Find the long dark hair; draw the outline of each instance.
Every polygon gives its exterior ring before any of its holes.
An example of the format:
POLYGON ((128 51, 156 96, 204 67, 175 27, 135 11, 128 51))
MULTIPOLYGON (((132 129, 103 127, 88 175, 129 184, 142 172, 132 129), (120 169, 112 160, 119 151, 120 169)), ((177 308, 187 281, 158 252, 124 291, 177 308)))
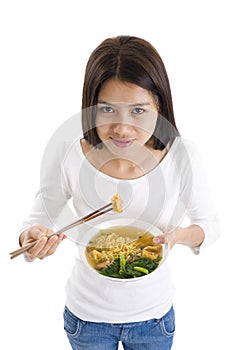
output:
POLYGON ((179 135, 174 116, 172 98, 168 76, 163 62, 160 56, 154 47, 148 42, 143 39, 132 36, 116 36, 118 37, 109 38, 103 41, 92 53, 87 63, 84 80, 82 100, 82 122, 84 138, 94 146, 98 146, 101 142, 96 131, 95 122, 96 110, 95 106, 97 105, 99 92, 103 83, 109 79, 114 78, 137 85, 150 92, 154 96, 159 107, 159 115, 153 135, 153 148, 161 150, 169 143, 173 141, 175 137, 179 135))

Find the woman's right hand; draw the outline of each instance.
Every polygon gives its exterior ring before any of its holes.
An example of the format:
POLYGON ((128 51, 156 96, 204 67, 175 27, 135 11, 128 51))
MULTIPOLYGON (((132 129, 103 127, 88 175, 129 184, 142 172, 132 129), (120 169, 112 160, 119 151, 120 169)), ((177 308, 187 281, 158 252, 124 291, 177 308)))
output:
POLYGON ((53 233, 53 231, 41 225, 37 224, 32 226, 27 230, 22 233, 20 237, 20 242, 23 247, 28 244, 34 241, 38 240, 34 247, 29 250, 25 252, 25 256, 26 260, 31 261, 36 258, 43 259, 48 256, 52 255, 56 250, 62 240, 67 237, 61 233, 48 238, 49 235, 53 233))

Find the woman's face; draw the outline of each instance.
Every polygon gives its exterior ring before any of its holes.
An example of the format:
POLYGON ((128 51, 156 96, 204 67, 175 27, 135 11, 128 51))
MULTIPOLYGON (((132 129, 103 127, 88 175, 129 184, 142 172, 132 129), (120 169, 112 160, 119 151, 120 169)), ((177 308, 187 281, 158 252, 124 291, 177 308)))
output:
POLYGON ((144 146, 151 137, 155 128, 158 112, 155 100, 150 92, 134 84, 123 82, 117 79, 110 79, 103 84, 100 90, 98 98, 96 121, 96 127, 98 135, 101 140, 111 151, 119 153, 128 149, 132 149, 133 145, 137 143, 139 145, 144 146))

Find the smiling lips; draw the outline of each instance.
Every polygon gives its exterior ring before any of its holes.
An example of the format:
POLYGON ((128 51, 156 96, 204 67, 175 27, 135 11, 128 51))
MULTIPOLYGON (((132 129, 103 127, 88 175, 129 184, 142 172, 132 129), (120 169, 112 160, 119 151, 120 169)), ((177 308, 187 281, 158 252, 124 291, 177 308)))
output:
POLYGON ((117 138, 111 138, 111 139, 114 144, 115 145, 120 148, 122 148, 129 147, 134 141, 133 139, 117 138))

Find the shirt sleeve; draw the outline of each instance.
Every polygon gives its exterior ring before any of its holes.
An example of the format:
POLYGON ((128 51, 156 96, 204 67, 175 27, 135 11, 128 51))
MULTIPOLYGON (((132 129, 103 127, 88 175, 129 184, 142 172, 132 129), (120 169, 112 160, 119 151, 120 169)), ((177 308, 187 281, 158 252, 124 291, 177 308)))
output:
POLYGON ((64 172, 62 159, 63 160, 65 153, 65 148, 61 146, 61 149, 57 149, 50 152, 45 153, 41 164, 40 187, 35 197, 34 202, 27 218, 19 228, 17 234, 18 236, 34 224, 40 224, 51 229, 56 230, 67 224, 67 220, 69 220, 69 214, 70 210, 67 203, 71 195, 69 184, 64 172))
POLYGON ((183 197, 186 202, 187 214, 190 220, 190 225, 197 225, 201 227, 203 231, 205 236, 203 241, 200 247, 196 248, 192 248, 192 250, 195 254, 199 254, 201 250, 216 241, 220 234, 220 229, 218 220, 212 197, 210 191, 206 175, 200 153, 196 148, 193 153, 190 157, 190 163, 187 169, 189 169, 185 177, 186 181, 183 187, 183 197))

